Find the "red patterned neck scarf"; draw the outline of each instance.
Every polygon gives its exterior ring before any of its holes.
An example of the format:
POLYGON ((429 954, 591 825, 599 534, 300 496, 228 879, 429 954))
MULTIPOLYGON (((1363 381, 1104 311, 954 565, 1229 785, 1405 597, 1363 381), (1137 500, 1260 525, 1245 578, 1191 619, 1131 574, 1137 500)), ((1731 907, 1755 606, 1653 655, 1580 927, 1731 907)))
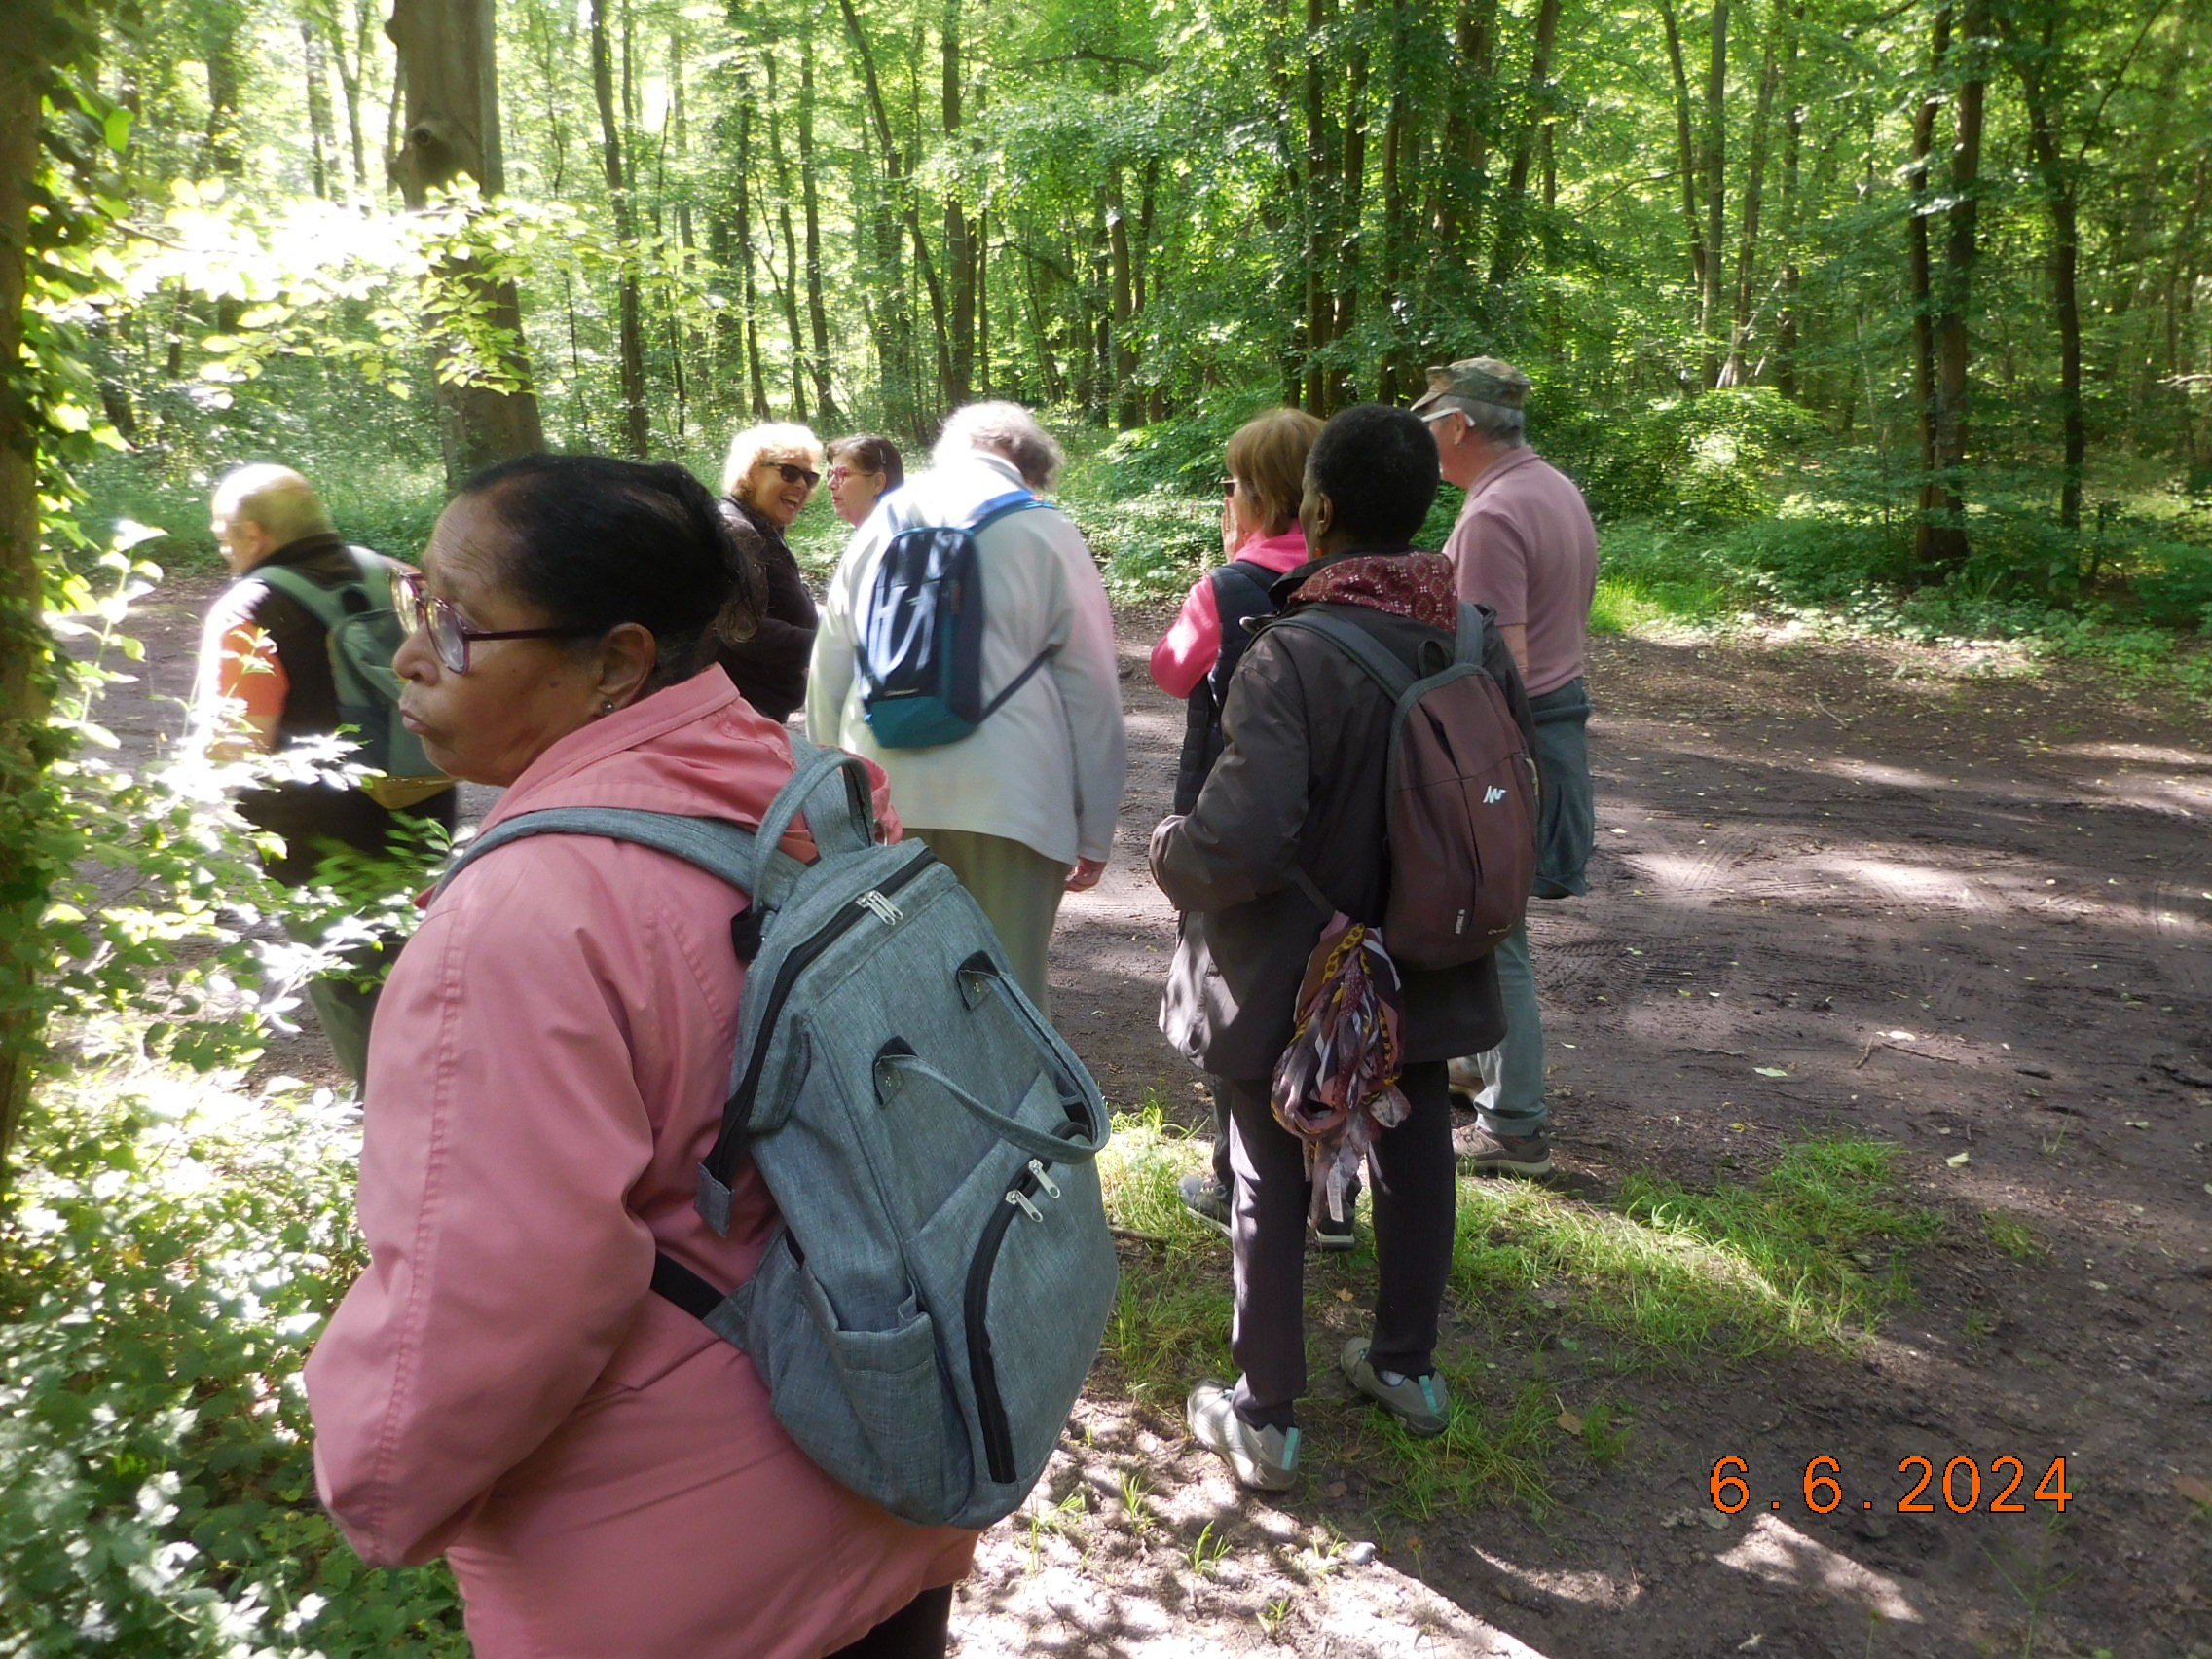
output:
POLYGON ((1397 971, 1376 932, 1338 914, 1313 947, 1297 1002, 1295 1033, 1272 1077, 1271 1107, 1278 1123, 1304 1143, 1313 1219, 1347 1220, 1346 1189, 1380 1134, 1405 1120, 1411 1106, 1397 1085, 1401 1064, 1402 991, 1397 971))
POLYGON ((1449 631, 1456 630, 1458 617, 1456 573, 1451 561, 1444 555, 1418 551, 1400 554, 1355 555, 1326 564, 1299 586, 1289 603, 1344 603, 1401 616, 1449 631))

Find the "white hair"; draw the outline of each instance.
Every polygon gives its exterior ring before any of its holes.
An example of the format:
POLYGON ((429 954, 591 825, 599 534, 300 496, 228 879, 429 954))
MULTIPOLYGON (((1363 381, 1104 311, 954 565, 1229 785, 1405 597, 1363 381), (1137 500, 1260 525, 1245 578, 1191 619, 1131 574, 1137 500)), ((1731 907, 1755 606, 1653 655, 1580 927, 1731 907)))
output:
POLYGON ((1461 414, 1473 433, 1501 448, 1515 448, 1526 444, 1526 410, 1480 400, 1452 395, 1439 399, 1440 406, 1461 414))
POLYGON ((811 457, 810 466, 818 475, 827 468, 822 443, 808 426, 794 423, 767 423, 745 428, 735 435, 727 453, 721 476, 721 494, 732 497, 764 457, 775 452, 787 453, 795 452, 811 457))
POLYGON ((241 521, 254 524, 270 535, 274 545, 279 548, 310 535, 333 534, 334 525, 318 496, 304 477, 289 467, 258 462, 238 468, 222 478, 213 495, 212 517, 225 522, 241 521))
POLYGON ((1062 448, 1024 407, 1009 400, 971 403, 953 411, 946 419, 933 450, 933 462, 941 466, 977 452, 998 456, 1012 462, 1032 490, 1051 490, 1066 461, 1062 448))

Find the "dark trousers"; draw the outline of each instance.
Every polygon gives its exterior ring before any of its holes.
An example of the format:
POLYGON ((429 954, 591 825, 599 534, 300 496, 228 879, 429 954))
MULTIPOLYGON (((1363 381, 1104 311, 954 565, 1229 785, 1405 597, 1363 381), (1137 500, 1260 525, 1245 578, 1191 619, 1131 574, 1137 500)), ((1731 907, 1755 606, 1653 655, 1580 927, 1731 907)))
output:
POLYGON ((875 1626, 862 1638, 830 1655, 828 1659, 942 1659, 948 1645, 948 1627, 954 1588, 946 1586, 923 1592, 899 1612, 875 1626))
MULTIPOLYGON (((1309 1198, 1302 1142, 1274 1122, 1266 1080, 1229 1080, 1224 1084, 1233 1123, 1235 1316, 1231 1350, 1242 1374, 1235 1394, 1237 1413, 1256 1426, 1289 1427, 1295 1420, 1295 1402, 1306 1390, 1303 1269, 1309 1198)), ((1370 1354, 1376 1368, 1416 1376, 1432 1370, 1442 1299, 1451 1265, 1456 1193, 1446 1063, 1439 1061, 1405 1066, 1399 1083, 1412 1107, 1406 1122, 1381 1135, 1374 1152, 1373 1224, 1381 1277, 1370 1354)))

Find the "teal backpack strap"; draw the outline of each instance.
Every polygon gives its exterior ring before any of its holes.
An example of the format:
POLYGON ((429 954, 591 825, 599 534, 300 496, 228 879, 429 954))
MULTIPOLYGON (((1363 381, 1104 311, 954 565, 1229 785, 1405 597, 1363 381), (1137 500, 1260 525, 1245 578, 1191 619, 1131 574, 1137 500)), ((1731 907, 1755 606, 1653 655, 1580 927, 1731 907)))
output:
MULTIPOLYGON (((515 840, 542 834, 588 835, 645 846, 679 858, 720 878, 743 893, 752 894, 759 861, 756 833, 728 821, 631 809, 575 807, 549 809, 511 818, 474 838, 441 876, 432 897, 443 892, 464 868, 481 857, 515 840)), ((765 862, 768 870, 790 880, 804 867, 787 854, 771 850, 765 862)))

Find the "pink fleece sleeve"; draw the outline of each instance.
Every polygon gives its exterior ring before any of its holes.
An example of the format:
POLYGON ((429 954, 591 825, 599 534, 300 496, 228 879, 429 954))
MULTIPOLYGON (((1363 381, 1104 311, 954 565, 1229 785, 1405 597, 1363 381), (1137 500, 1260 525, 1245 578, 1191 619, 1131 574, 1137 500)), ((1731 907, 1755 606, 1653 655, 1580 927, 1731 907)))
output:
POLYGON ((647 1292, 655 1241, 624 1199, 652 1158, 653 1134, 634 1057, 666 1047, 652 986, 653 952, 673 952, 650 899, 610 914, 580 843, 545 844, 485 863, 427 917, 393 971, 377 1017, 357 1212, 373 1262, 345 1298, 306 1367, 318 1484, 325 1503, 363 1559, 375 1566, 426 1560, 437 1554, 494 1485, 575 1409, 623 1339, 647 1292))
POLYGON ((1188 698, 1220 657, 1221 623, 1210 574, 1192 586, 1176 619, 1153 649, 1150 666, 1153 678, 1161 690, 1176 698, 1188 698))

